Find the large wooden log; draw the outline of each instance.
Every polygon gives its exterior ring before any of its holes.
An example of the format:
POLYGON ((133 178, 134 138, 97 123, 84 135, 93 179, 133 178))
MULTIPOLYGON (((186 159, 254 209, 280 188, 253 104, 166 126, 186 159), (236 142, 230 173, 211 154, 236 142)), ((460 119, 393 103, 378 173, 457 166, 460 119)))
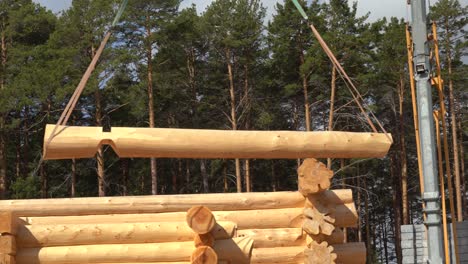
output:
POLYGON ((216 253, 211 247, 207 246, 200 246, 195 249, 192 254, 190 260, 191 264, 217 264, 218 262, 218 257, 216 253))
POLYGON ((143 157, 176 158, 260 158, 271 159, 275 158, 286 159, 309 158, 359 158, 382 157, 388 152, 391 142, 385 134, 329 131, 323 132, 277 131, 247 131, 178 129, 113 127, 111 132, 105 132, 99 127, 59 127, 56 134, 48 144, 54 125, 47 125, 44 140, 44 159, 53 159, 92 158, 101 144, 111 145, 119 157, 143 157))
MULTIPOLYGON (((21 248, 37 247, 78 245, 103 244, 152 243, 180 241, 193 241, 195 234, 185 222, 151 222, 149 223, 121 223, 93 224, 63 224, 40 225, 20 225, 17 237, 17 243, 21 248)), ((227 239, 233 236, 236 228, 236 224, 232 222, 220 222, 213 229, 211 233, 215 239, 227 239)))
MULTIPOLYGON (((232 193, 172 195, 146 196, 105 197, 79 198, 43 199, 19 200, 4 200, 0 201, 0 211, 12 211, 18 216, 61 216, 84 215, 113 214, 142 213, 180 212, 189 210, 192 206, 204 205, 214 211, 265 209, 273 209, 297 207, 303 207, 306 199, 298 192, 265 192, 263 193, 232 193)), ((343 192, 336 192, 336 196, 342 196, 348 200, 348 195, 343 192)))
MULTIPOLYGON (((303 212, 303 208, 285 208, 283 209, 248 210, 230 211, 214 211, 213 214, 218 221, 226 221, 235 222, 239 229, 285 228, 288 227, 301 227, 304 219, 303 212)), ((77 224, 81 223, 86 224, 93 223, 97 224, 106 223, 127 223, 150 222, 159 222, 184 221, 186 216, 186 212, 177 212, 173 213, 143 214, 96 215, 86 216, 66 216, 44 217, 22 217, 23 220, 29 224, 45 224, 49 225, 56 224, 77 224)), ((351 204, 345 204, 343 205, 338 205, 334 214, 336 221, 334 226, 343 227, 354 227, 357 222, 357 213, 355 207, 351 204)))
POLYGON ((188 225, 192 230, 198 234, 206 234, 210 232, 214 228, 216 224, 216 220, 214 216, 209 208, 204 206, 195 206, 188 210, 186 217, 186 221, 188 225))
MULTIPOLYGON (((305 248, 301 246, 295 247, 264 248, 255 248, 252 253, 251 263, 276 263, 289 264, 291 263, 304 264, 304 254, 305 248)), ((335 245, 331 246, 334 248, 333 253, 337 254, 336 263, 343 264, 361 264, 365 263, 366 255, 366 249, 364 243, 346 243, 348 244, 335 245)))
POLYGON ((303 232, 301 228, 277 228, 275 229, 252 229, 238 230, 236 234, 240 237, 251 237, 254 241, 254 248, 271 248, 278 247, 301 246, 306 246, 306 236, 303 232))
MULTIPOLYGON (((144 263, 161 262, 184 262, 189 261, 195 248, 192 241, 188 242, 149 243, 139 244, 116 244, 94 245, 66 246, 31 248, 20 249, 17 253, 16 260, 18 264, 61 264, 65 263, 70 264, 97 263, 125 263, 140 262, 144 263)), ((214 249, 219 260, 227 260, 231 263, 246 263, 250 257, 253 241, 251 238, 233 238, 235 239, 219 240, 215 242, 214 249)))

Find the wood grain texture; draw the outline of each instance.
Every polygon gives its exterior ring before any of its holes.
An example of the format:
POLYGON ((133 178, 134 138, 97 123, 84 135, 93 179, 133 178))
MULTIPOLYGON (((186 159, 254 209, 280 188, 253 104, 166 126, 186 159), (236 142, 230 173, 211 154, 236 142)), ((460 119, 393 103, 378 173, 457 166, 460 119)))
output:
POLYGON ((145 128, 113 127, 111 132, 103 132, 101 127, 58 127, 58 132, 48 144, 51 133, 56 125, 47 125, 44 140, 44 159, 53 159, 92 158, 95 154, 99 146, 105 144, 111 146, 119 157, 191 158, 243 158, 247 159, 256 158, 274 159, 321 158, 360 158, 383 157, 388 151, 391 143, 385 134, 330 131, 322 132, 278 131, 203 130, 189 129, 145 128))

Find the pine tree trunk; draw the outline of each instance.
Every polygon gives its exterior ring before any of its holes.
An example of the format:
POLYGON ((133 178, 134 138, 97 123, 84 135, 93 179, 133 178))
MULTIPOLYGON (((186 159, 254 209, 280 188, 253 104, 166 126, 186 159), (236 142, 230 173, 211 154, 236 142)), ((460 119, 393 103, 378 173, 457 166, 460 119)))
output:
MULTIPOLYGON (((328 131, 332 131, 333 129, 334 106, 335 97, 336 83, 336 69, 333 65, 332 71, 331 88, 330 104, 328 126, 328 131)), ((327 168, 330 169, 331 169, 332 161, 331 157, 330 159, 329 157, 327 160, 327 168)))
MULTIPOLYGON (((366 233, 366 249, 367 247, 366 256, 366 263, 371 263, 371 255, 372 251, 371 242, 371 236, 370 232, 371 232, 370 224, 369 219, 370 221, 369 212, 369 205, 368 203, 369 197, 367 193, 365 193, 364 205, 365 207, 365 219, 366 225, 365 223, 366 233)), ((363 189, 367 191, 367 178, 363 178, 363 189)))
MULTIPOLYGON (((246 118, 245 129, 248 130, 250 129, 250 106, 249 87, 249 83, 248 79, 249 73, 249 69, 247 65, 245 65, 244 68, 244 96, 245 112, 246 118)), ((250 165, 250 161, 245 159, 244 164, 245 182, 246 192, 251 192, 251 188, 252 184, 251 185, 250 165)))
MULTIPOLYGON (((0 199, 6 199, 7 195, 7 168, 6 155, 5 124, 4 113, 0 113, 0 199)), ((7 57, 7 52, 5 31, 3 29, 0 36, 1 48, 1 62, 0 87, 0 91, 3 91, 5 87, 5 78, 4 73, 6 69, 7 57)), ((2 29, 6 28, 5 27, 5 22, 3 19, 2 24, 3 22, 2 29)))
MULTIPOLYGON (((105 178, 104 157, 103 148, 104 147, 100 146, 97 151, 96 158, 97 167, 98 185, 98 194, 101 198, 102 197, 106 195, 105 190, 105 178)), ((96 87, 95 96, 95 109, 96 107, 95 117, 96 125, 100 127, 102 127, 102 108, 101 95, 99 89, 99 87, 96 87)), ((95 55, 96 50, 95 49, 92 45, 92 59, 95 55)))
POLYGON ((48 197, 48 178, 46 173, 45 164, 42 163, 40 166, 40 170, 41 188, 41 198, 45 199, 46 198, 48 197))
MULTIPOLYGON (((231 60, 231 52, 229 48, 226 48, 225 53, 227 64, 229 83, 230 95, 231 117, 232 130, 237 130, 237 122, 236 109, 235 92, 233 76, 231 60)), ((235 159, 235 163, 236 181, 237 192, 242 192, 241 174, 240 161, 239 159, 235 159)))
POLYGON ((205 193, 209 193, 208 172, 207 174, 206 165, 206 161, 207 160, 203 159, 201 160, 200 161, 200 171, 202 176, 203 186, 203 192, 205 193))
POLYGON ((227 171, 227 165, 226 161, 224 161, 223 168, 223 172, 224 186, 223 191, 224 193, 228 192, 228 188, 227 171))
MULTIPOLYGON (((150 26, 150 17, 148 14, 146 17, 146 34, 147 32, 146 41, 146 46, 147 68, 147 86, 148 100, 149 122, 149 127, 154 129, 155 125, 154 108, 153 77, 152 72, 153 74, 152 67, 152 49, 151 40, 152 34, 150 26)), ((157 164, 157 162, 155 158, 150 159, 151 183, 151 188, 153 196, 158 194, 157 164)))
POLYGON ((18 136, 16 136, 15 157, 15 174, 16 178, 19 178, 21 174, 20 162, 21 158, 21 153, 20 149, 21 143, 21 136, 20 132, 14 134, 18 136))
POLYGON ((466 193, 466 186, 465 171, 464 156, 465 158, 464 149, 463 138, 462 119, 460 115, 457 122, 458 126, 459 139, 458 137, 458 139, 461 145, 460 150, 460 155, 461 159, 460 166, 461 182, 462 202, 463 208, 465 208, 464 214, 464 218, 466 219, 468 214, 468 204, 466 193))
POLYGON ((408 198, 407 194, 408 190, 407 177, 408 179, 407 169, 407 165, 406 148, 404 126, 405 122, 404 117, 404 78, 401 74, 400 79, 400 84, 398 89, 399 105, 399 114, 400 132, 399 130, 400 145, 401 179, 401 185, 402 217, 403 225, 409 224, 408 203, 408 198))
POLYGON ((272 181, 271 187, 272 185, 272 191, 275 192, 277 191, 277 182, 275 168, 275 161, 273 160, 272 159, 271 164, 272 181))
POLYGON ((393 209, 394 217, 393 221, 394 227, 394 237, 395 251, 397 258, 397 262, 398 264, 402 263, 402 257, 401 242, 400 244, 401 238, 401 234, 400 230, 401 222, 401 212, 400 201, 401 197, 399 197, 399 193, 401 193, 400 180, 397 176, 396 169, 396 158, 392 154, 391 159, 390 169, 393 182, 393 209))
POLYGON ((453 154, 454 158, 453 165, 453 169, 455 177, 455 187, 457 210, 457 221, 463 221, 462 206, 461 184, 459 166, 459 156, 457 137, 456 110, 455 102, 454 97, 454 92, 452 76, 452 62, 451 55, 452 57, 452 52, 450 44, 451 38, 449 30, 449 23, 447 17, 445 21, 446 31, 446 42, 447 64, 448 70, 449 92, 449 105, 451 121, 452 134, 453 154))
POLYGON ((71 184, 70 195, 71 197, 75 197, 76 195, 76 160, 74 159, 72 159, 71 174, 71 184))
MULTIPOLYGON (((385 263, 388 264, 389 264, 389 260, 388 245, 388 235, 387 231, 386 222, 385 222, 383 223, 382 224, 382 231, 384 248, 385 258, 385 263)), ((384 214, 384 218, 386 217, 384 214)))
POLYGON ((127 196, 128 194, 128 185, 129 167, 129 159, 127 158, 123 158, 125 159, 121 159, 122 167, 122 180, 123 192, 123 196, 127 196))
MULTIPOLYGON (((311 131, 310 109, 310 107, 308 97, 308 83, 306 74, 302 74, 301 79, 302 77, 302 82, 304 98, 305 119, 306 131, 311 131)), ((302 66, 305 62, 303 51, 301 49, 300 56, 300 60, 302 66)))
MULTIPOLYGON (((345 164, 345 160, 344 159, 340 159, 340 168, 342 171, 342 175, 343 175, 341 180, 342 188, 342 189, 346 189, 346 181, 344 171, 345 164)), ((347 228, 343 228, 344 238, 344 243, 347 243, 348 241, 348 232, 347 228)))

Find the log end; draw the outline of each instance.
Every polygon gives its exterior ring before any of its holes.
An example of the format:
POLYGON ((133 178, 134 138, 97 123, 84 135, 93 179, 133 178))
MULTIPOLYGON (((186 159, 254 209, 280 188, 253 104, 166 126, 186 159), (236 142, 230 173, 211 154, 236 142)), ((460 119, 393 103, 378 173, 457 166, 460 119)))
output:
POLYGON ((186 218, 187 223, 192 230, 198 234, 206 234, 210 232, 215 226, 216 222, 215 218, 210 209, 204 206, 195 206, 188 210, 186 218))
POLYGON ((331 245, 330 247, 327 242, 318 243, 314 242, 312 242, 309 246, 309 248, 305 249, 304 254, 304 263, 307 264, 336 264, 335 260, 337 259, 337 255, 336 253, 332 253, 334 249, 331 245))
POLYGON ((217 264, 218 262, 218 257, 216 253, 211 247, 206 246, 202 246, 197 248, 193 251, 193 252, 191 256, 191 261, 190 259, 191 264, 217 264))
POLYGON ((305 159, 298 169, 298 177, 299 191, 306 197, 311 194, 319 193, 330 188, 331 183, 330 180, 333 176, 333 171, 329 170, 324 164, 312 158, 305 159))
POLYGON ((206 233, 208 234, 196 234, 194 238, 194 241, 195 247, 199 247, 204 246, 213 247, 214 245, 215 240, 214 236, 210 233, 206 233))

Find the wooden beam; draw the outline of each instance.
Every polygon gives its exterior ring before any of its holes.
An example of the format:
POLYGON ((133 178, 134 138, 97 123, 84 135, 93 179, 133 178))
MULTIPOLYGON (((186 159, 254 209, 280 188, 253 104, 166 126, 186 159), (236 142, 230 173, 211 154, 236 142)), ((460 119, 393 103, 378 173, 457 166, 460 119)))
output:
MULTIPOLYGON (((285 208, 283 209, 248 210, 230 211, 213 211, 215 218, 219 221, 229 221, 237 224, 238 229, 284 228, 289 227, 301 227, 304 219, 303 212, 303 208, 285 208)), ((81 216, 32 217, 23 217, 21 218, 29 224, 45 224, 49 225, 58 224, 86 224, 125 223, 148 222, 159 222, 184 221, 186 216, 186 212, 176 212, 174 213, 140 214, 99 215, 81 216)), ((335 226, 340 227, 352 227, 356 226, 357 220, 357 213, 355 207, 351 204, 338 205, 333 215, 336 220, 335 226)))
MULTIPOLYGON (((81 224, 22 225, 19 228, 17 238, 18 245, 23 248, 40 247, 81 245, 100 244, 155 243, 179 241, 192 241, 196 235, 184 221, 172 221, 170 222, 150 222, 144 223, 140 222, 130 223, 81 224)), ((231 222, 219 222, 213 229, 211 233, 215 239, 227 239, 233 236, 237 228, 235 223, 231 222)))
MULTIPOLYGON (((94 245, 65 246, 34 248, 27 248, 18 250, 16 260, 18 264, 39 264, 43 263, 54 264, 61 264, 65 263, 70 264, 95 263, 125 263, 140 262, 144 263, 161 262, 184 262, 189 261, 195 248, 192 241, 186 242, 150 243, 136 244, 116 244, 94 245)), ((253 240, 250 238, 233 238, 235 239, 217 240, 213 248, 217 255, 219 260, 227 260, 231 263, 241 264, 250 258, 250 254, 253 246, 253 240)))
POLYGON ((251 237, 254 241, 254 248, 272 248, 277 247, 300 246, 306 246, 306 236, 303 232, 301 228, 276 228, 274 229, 252 229, 238 230, 236 234, 240 237, 251 237))
MULTIPOLYGON (((12 211, 18 216, 63 216, 86 215, 113 214, 150 213, 175 212, 188 211, 191 207, 201 205, 207 206, 211 211, 240 210, 267 209, 274 209, 298 207, 304 207, 305 199, 299 192, 263 192, 261 193, 228 193, 206 194, 169 195, 147 196, 100 197, 79 198, 40 199, 20 200, 4 200, 0 201, 0 211, 12 211)), ((342 192, 336 192, 337 196, 343 195, 345 199, 348 199, 348 195, 342 192)))
POLYGON ((16 235, 17 231, 18 221, 16 214, 8 210, 0 210, 0 235, 8 234, 11 235, 16 235))
POLYGON ((16 253, 16 241, 15 237, 11 235, 6 234, 4 235, 0 235, 0 254, 4 254, 15 255, 16 253))
POLYGON ((312 158, 309 158, 304 160, 297 170, 298 175, 298 179, 299 191, 305 196, 312 194, 320 193, 330 188, 331 180, 334 174, 333 171, 329 170, 326 165, 312 158))
POLYGON ((383 157, 388 151, 391 143, 385 134, 377 133, 363 133, 330 131, 320 132, 282 131, 249 131, 178 129, 113 127, 111 132, 103 132, 101 127, 61 127, 57 129, 58 132, 48 144, 54 125, 47 125, 44 140, 44 159, 92 158, 101 144, 111 145, 119 157, 146 157, 169 158, 245 158, 286 159, 309 158, 360 158, 383 157))

